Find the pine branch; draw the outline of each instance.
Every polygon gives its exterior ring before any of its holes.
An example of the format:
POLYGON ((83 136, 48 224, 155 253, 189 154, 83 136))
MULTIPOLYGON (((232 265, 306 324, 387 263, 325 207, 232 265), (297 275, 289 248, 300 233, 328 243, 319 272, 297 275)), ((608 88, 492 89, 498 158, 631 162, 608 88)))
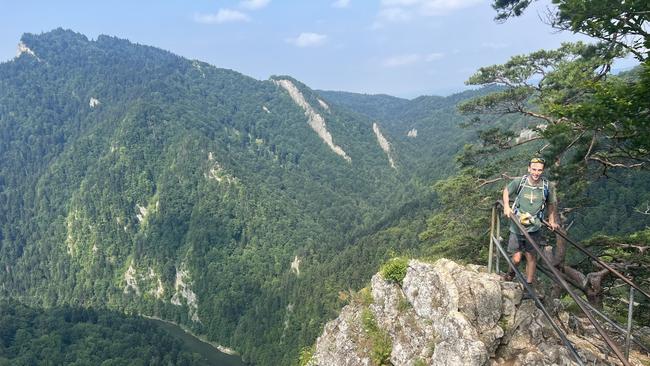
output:
POLYGON ((637 245, 622 243, 610 243, 611 245, 615 245, 619 247, 620 248, 628 249, 629 248, 633 248, 639 251, 640 254, 642 254, 649 249, 650 249, 650 246, 645 246, 637 245))
POLYGON ((628 165, 620 163, 616 163, 612 162, 605 158, 605 159, 601 158, 597 156, 591 156, 590 155, 589 160, 593 160, 601 163, 605 168, 610 167, 626 168, 630 169, 635 168, 640 168, 644 166, 645 162, 634 164, 628 164, 628 165))

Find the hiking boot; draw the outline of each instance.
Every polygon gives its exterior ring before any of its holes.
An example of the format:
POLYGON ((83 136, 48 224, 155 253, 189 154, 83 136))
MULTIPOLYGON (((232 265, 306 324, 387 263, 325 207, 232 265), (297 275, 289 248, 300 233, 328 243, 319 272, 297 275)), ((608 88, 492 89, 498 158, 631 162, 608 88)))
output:
POLYGON ((515 278, 516 277, 515 272, 511 271, 507 273, 503 276, 504 281, 512 282, 515 278))

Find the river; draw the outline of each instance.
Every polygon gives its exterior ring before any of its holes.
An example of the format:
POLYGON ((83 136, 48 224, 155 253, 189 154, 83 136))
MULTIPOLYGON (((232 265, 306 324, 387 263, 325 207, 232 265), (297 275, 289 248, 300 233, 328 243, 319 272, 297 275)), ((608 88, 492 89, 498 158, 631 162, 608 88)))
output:
POLYGON ((153 322, 161 328, 180 340, 193 352, 201 355, 204 359, 206 365, 215 366, 244 366, 246 365, 242 360, 240 356, 227 354, 220 351, 210 344, 203 341, 191 334, 185 331, 177 325, 172 323, 157 319, 147 317, 153 322))

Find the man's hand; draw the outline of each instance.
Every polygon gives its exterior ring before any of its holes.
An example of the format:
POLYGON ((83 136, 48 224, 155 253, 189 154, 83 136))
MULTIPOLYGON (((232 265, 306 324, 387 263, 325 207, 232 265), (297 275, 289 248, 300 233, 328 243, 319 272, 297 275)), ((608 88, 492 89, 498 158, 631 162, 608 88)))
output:
POLYGON ((512 211, 510 207, 506 205, 505 204, 503 212, 506 217, 510 218, 510 217, 512 213, 512 211))
POLYGON ((561 227, 556 223, 554 219, 550 219, 548 223, 549 223, 549 225, 550 229, 554 231, 561 227))

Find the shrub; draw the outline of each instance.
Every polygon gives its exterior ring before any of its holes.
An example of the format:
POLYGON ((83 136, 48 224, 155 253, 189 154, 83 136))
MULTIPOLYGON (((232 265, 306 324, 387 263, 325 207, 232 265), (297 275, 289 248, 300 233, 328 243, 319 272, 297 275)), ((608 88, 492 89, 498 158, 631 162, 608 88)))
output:
POLYGON ((401 285, 406 273, 408 265, 408 259, 403 257, 398 257, 390 260, 381 267, 380 272, 383 278, 389 281, 395 282, 401 285))

